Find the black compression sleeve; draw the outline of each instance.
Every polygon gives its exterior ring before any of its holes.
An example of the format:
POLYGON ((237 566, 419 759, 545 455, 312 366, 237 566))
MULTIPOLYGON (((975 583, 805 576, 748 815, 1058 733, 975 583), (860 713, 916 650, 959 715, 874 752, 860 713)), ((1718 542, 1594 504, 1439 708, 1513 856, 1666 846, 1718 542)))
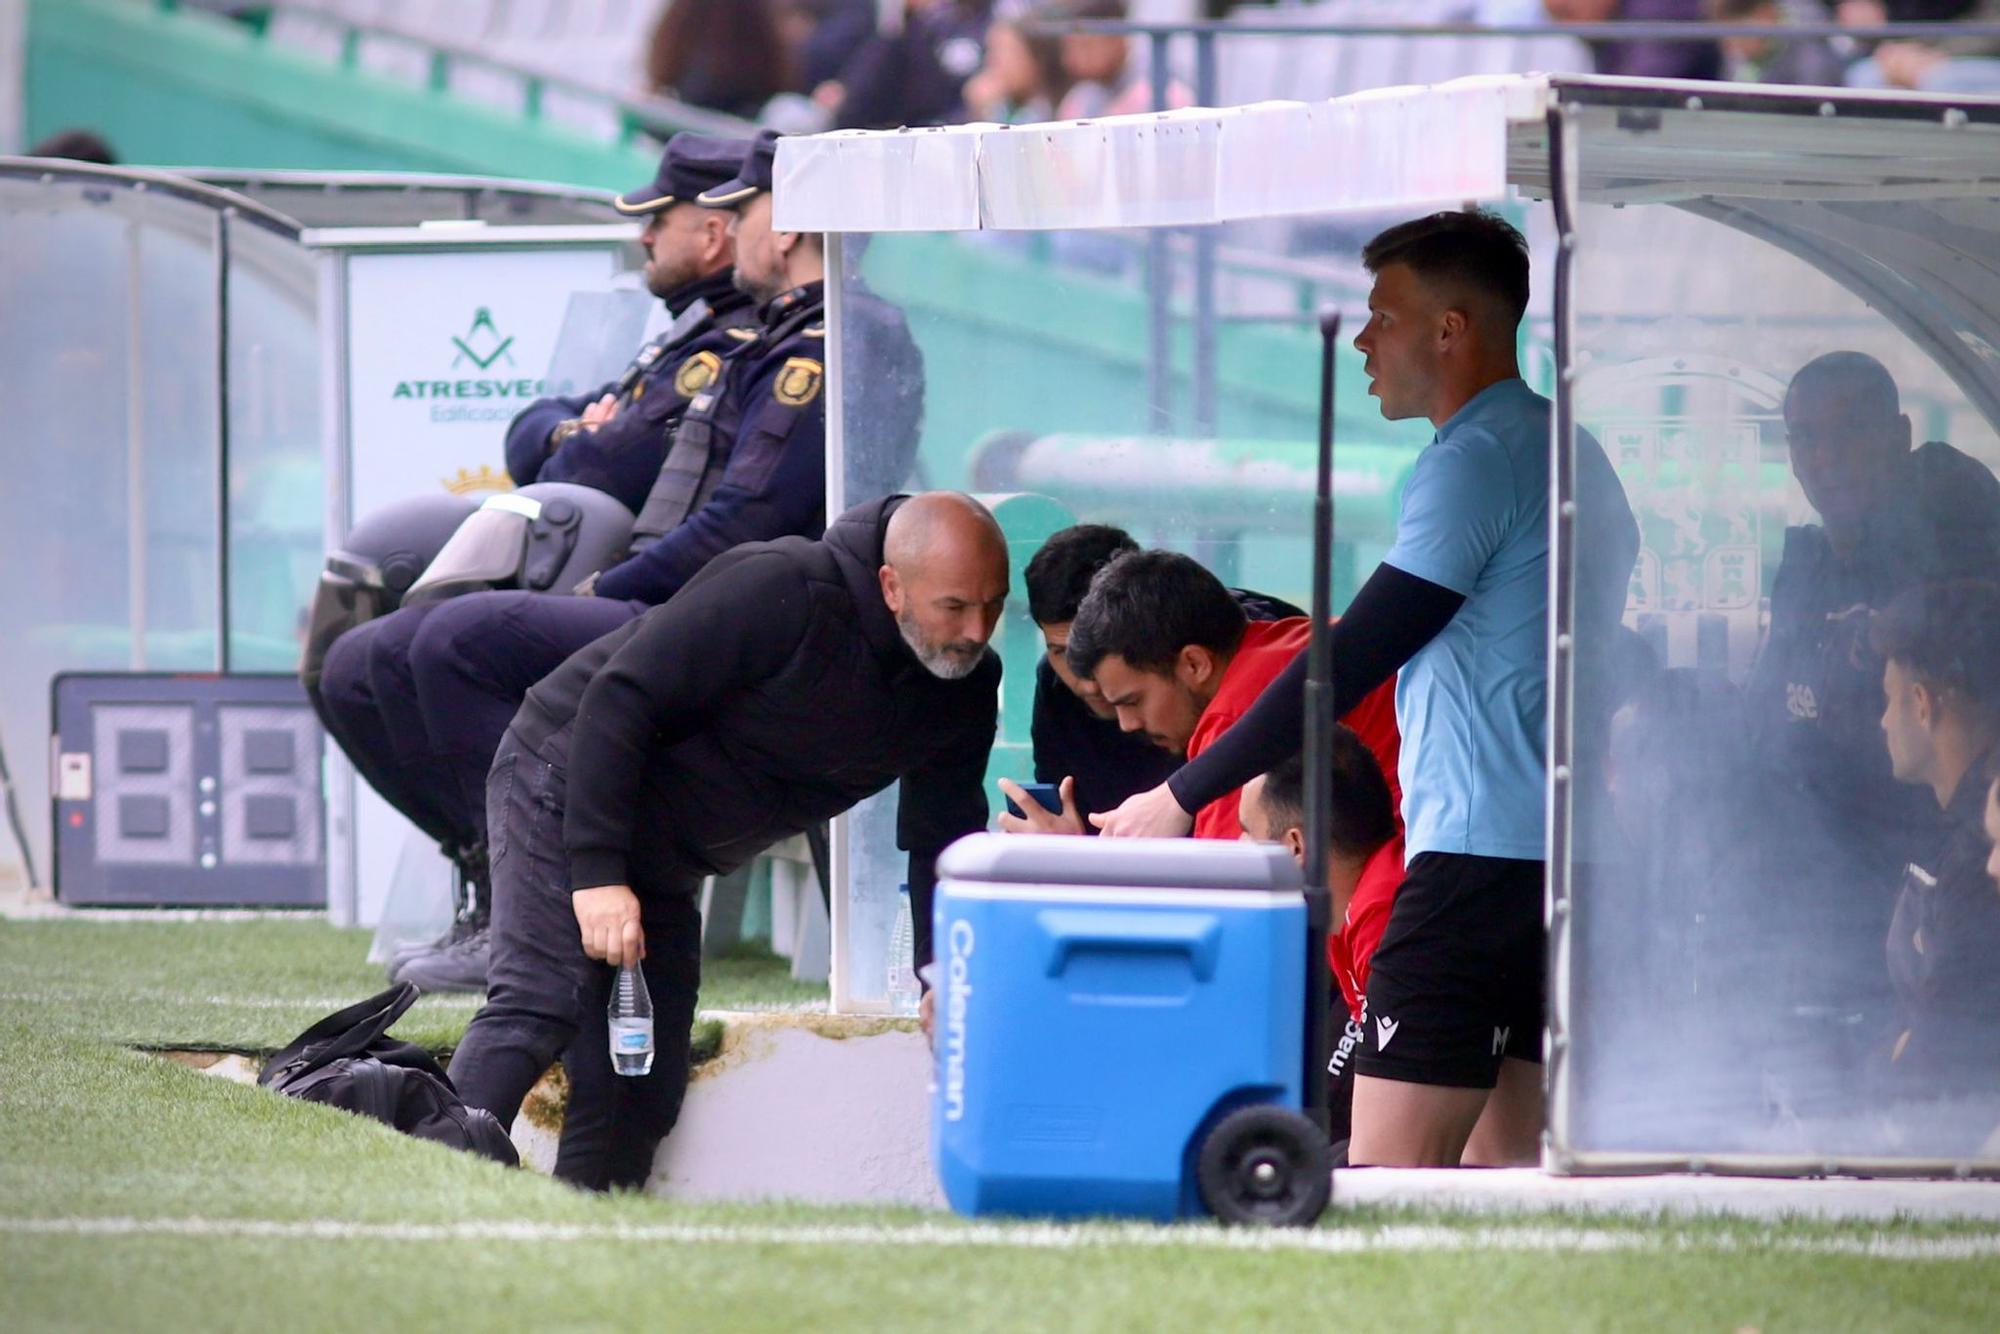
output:
MULTIPOLYGON (((1403 666, 1448 624, 1465 600, 1460 593, 1383 564, 1376 569, 1333 630, 1331 640, 1335 717, 1344 717, 1364 697, 1403 666)), ((1275 766, 1300 747, 1304 720, 1304 692, 1308 655, 1302 652, 1262 693, 1252 707, 1197 758, 1168 778, 1169 789, 1182 809, 1192 813, 1275 766)))

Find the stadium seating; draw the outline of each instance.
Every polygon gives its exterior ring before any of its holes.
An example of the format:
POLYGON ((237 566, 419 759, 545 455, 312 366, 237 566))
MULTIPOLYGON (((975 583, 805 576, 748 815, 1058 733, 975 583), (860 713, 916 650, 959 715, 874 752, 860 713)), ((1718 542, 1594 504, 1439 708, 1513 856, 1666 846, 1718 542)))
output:
MULTIPOLYGON (((1221 38, 1217 47, 1218 102, 1225 106, 1272 99, 1316 100, 1374 87, 1437 82, 1462 75, 1527 71, 1562 72, 1588 69, 1589 56, 1580 43, 1564 37, 1500 38, 1312 37, 1288 35, 1257 35, 1221 38)), ((1459 0, 1322 0, 1318 2, 1241 6, 1231 16, 1238 24, 1306 27, 1333 24, 1417 24, 1466 20, 1468 8, 1459 0)))
MULTIPOLYGON (((348 25, 373 30, 362 36, 357 55, 364 67, 407 83, 428 79, 428 62, 412 42, 484 56, 499 65, 615 95, 642 94, 645 52, 660 5, 626 0, 279 0, 270 23, 274 39, 330 59, 340 55, 340 34, 348 25)), ((1438 82, 1468 74, 1534 71, 1571 72, 1589 69, 1589 52, 1576 40, 1557 36, 1429 39, 1225 35, 1217 41, 1218 102, 1223 106, 1270 99, 1321 99, 1371 87, 1438 82)), ((1230 17, 1238 25, 1418 24, 1469 21, 1471 7, 1463 0, 1283 0, 1269 4, 1240 6, 1230 17)), ((1141 0, 1132 7, 1135 20, 1166 22, 1193 17, 1193 6, 1183 0, 1141 0)), ((1171 57, 1178 78, 1191 82, 1194 48, 1184 39, 1176 39, 1171 57)))

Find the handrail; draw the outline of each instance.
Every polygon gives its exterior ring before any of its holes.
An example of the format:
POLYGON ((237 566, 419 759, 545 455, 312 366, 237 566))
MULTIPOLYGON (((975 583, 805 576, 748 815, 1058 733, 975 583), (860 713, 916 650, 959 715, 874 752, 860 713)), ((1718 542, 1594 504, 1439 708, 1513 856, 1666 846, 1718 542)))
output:
POLYGON ((305 188, 319 186, 329 190, 429 190, 522 195, 607 205, 618 196, 616 191, 561 183, 462 173, 436 173, 360 170, 327 170, 292 168, 258 168, 184 166, 167 169, 207 183, 235 181, 248 185, 305 188))
POLYGON ((1894 40, 1931 41, 1962 37, 2000 37, 2000 21, 1936 21, 1849 25, 1826 23, 1737 24, 1708 21, 1659 21, 1523 24, 1483 24, 1459 21, 1430 24, 1353 22, 1297 24, 1230 20, 1202 20, 1177 23, 1098 19, 1037 19, 1025 25, 1038 33, 1059 34, 1066 32, 1149 37, 1199 36, 1402 37, 1570 37, 1584 42, 1667 41, 1707 42, 1731 38, 1894 40))
POLYGON ((292 240, 297 238, 302 228, 298 221, 240 193, 165 170, 92 164, 66 159, 19 156, 0 156, 0 178, 31 179, 47 182, 63 179, 90 181, 179 198, 219 213, 228 213, 292 240))
MULTIPOLYGON (((482 203, 513 203, 567 206, 563 211, 578 215, 571 221, 616 223, 633 221, 610 207, 617 194, 609 190, 550 182, 468 174, 179 166, 166 169, 203 183, 255 196, 277 191, 273 205, 304 207, 303 199, 391 195, 449 199, 465 218, 480 218, 482 203)), ((301 219, 307 225, 320 225, 308 219, 301 219)))

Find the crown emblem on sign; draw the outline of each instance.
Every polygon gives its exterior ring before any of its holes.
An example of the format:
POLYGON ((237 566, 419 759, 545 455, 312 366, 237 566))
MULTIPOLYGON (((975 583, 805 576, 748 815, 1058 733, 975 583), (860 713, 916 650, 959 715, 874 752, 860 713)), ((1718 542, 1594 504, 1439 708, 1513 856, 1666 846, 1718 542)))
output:
POLYGON ((456 495, 469 495, 481 492, 505 492, 513 489, 513 484, 509 475, 482 463, 477 469, 458 468, 453 476, 440 479, 445 489, 456 495))

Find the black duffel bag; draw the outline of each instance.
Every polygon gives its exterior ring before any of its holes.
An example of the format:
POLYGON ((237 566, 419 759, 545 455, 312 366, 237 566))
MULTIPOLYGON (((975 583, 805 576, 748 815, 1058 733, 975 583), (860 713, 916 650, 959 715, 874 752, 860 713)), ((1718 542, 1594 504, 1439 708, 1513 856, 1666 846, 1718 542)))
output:
POLYGON ((423 1048, 384 1036, 418 998, 419 988, 406 982, 318 1021, 269 1061, 259 1075, 259 1084, 285 1095, 337 1107, 382 1121, 407 1134, 518 1166, 518 1154, 504 1127, 488 1110, 466 1107, 437 1061, 423 1048))

